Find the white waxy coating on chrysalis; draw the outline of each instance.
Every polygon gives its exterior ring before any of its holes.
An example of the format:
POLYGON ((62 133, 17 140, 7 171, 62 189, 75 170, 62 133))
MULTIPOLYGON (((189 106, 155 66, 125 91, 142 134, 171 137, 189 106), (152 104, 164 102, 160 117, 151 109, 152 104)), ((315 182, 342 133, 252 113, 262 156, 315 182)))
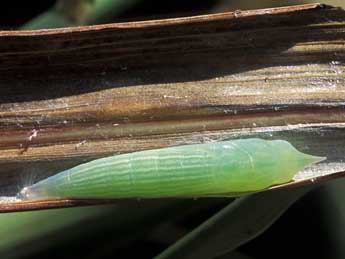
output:
POLYGON ((225 195, 259 191, 263 190, 273 185, 289 182, 297 172, 308 166, 324 159, 299 152, 289 142, 281 140, 269 141, 255 138, 253 139, 243 139, 192 145, 188 145, 136 152, 98 159, 64 171, 30 186, 23 188, 19 195, 23 199, 78 198, 141 198, 182 197, 219 196, 225 195))

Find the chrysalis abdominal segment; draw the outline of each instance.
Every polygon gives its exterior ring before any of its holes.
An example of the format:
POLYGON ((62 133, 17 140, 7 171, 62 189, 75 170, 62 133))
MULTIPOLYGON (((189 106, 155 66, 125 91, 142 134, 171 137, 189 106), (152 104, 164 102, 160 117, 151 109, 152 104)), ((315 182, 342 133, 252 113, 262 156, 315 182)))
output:
POLYGON ((172 147, 130 153, 98 159, 64 171, 22 189, 19 195, 22 199, 77 198, 144 198, 217 196, 250 192, 260 191, 274 185, 289 182, 297 172, 310 165, 325 159, 299 152, 289 142, 281 140, 270 141, 254 138, 172 147))

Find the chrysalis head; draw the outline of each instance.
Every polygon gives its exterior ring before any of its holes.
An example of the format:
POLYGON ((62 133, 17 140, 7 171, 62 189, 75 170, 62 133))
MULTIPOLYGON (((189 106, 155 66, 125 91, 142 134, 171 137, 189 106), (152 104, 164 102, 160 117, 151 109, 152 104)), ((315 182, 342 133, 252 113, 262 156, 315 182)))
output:
POLYGON ((25 187, 20 190, 21 191, 17 193, 17 198, 21 200, 34 200, 39 199, 44 196, 42 196, 42 192, 40 188, 36 188, 36 186, 34 185, 26 187, 25 187))
POLYGON ((30 196, 28 191, 28 187, 25 187, 21 189, 20 192, 17 193, 17 198, 19 198, 21 200, 25 200, 30 199, 29 195, 30 196))

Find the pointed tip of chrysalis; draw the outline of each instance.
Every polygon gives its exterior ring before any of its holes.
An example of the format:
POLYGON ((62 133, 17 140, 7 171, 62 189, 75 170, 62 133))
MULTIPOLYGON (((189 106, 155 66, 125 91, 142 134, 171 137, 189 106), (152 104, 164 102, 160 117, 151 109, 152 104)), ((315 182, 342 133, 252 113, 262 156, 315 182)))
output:
POLYGON ((316 156, 312 156, 313 160, 314 161, 311 163, 315 164, 313 163, 318 163, 327 159, 327 157, 316 156))
POLYGON ((325 157, 317 156, 307 154, 302 152, 297 149, 290 143, 284 140, 275 140, 275 142, 280 142, 286 144, 290 147, 290 151, 291 149, 292 148, 295 152, 296 158, 299 163, 298 163, 301 168, 304 168, 320 162, 328 158, 325 157))
POLYGON ((302 167, 306 167, 320 162, 326 159, 326 157, 316 156, 307 154, 300 152, 301 154, 300 160, 303 165, 305 165, 302 167))
POLYGON ((285 171, 278 177, 274 183, 275 185, 288 182, 292 180, 295 175, 300 171, 304 169, 322 161, 326 159, 326 157, 324 157, 316 156, 304 153, 298 150, 288 142, 283 142, 285 145, 285 147, 282 149, 285 150, 286 164, 284 165, 285 171), (288 143, 290 148, 287 148, 286 143, 288 143))

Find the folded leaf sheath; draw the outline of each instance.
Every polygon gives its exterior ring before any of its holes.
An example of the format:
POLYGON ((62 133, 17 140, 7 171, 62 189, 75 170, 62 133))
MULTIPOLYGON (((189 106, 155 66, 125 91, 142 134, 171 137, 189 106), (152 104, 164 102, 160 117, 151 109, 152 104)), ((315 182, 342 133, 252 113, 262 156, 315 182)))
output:
POLYGON ((305 167, 323 159, 299 152, 288 142, 280 140, 269 141, 260 139, 241 139, 235 140, 173 147, 143 151, 119 155, 98 159, 75 167, 41 181, 31 186, 23 188, 21 195, 27 199, 70 198, 138 198, 181 197, 216 195, 257 191, 262 190, 270 186, 290 181, 297 172, 305 167))

